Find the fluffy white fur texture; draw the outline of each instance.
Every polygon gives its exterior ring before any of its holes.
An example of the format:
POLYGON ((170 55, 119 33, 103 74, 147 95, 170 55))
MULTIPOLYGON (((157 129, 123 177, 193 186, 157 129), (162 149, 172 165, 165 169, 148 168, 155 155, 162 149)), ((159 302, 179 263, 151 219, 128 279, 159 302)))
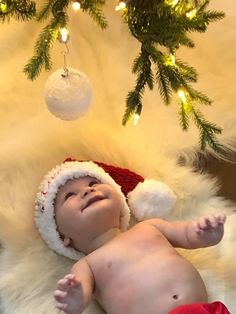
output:
MULTIPOLYGON (((216 196, 217 185, 215 180, 205 175, 198 174, 187 168, 176 165, 176 160, 164 155, 151 145, 143 157, 142 152, 143 148, 132 144, 99 126, 99 132, 96 131, 96 121, 92 126, 85 129, 83 125, 77 128, 78 133, 73 139, 68 135, 66 129, 55 128, 51 125, 47 125, 42 128, 37 127, 45 121, 41 116, 33 121, 29 121, 15 132, 16 136, 4 139, 4 149, 1 153, 0 173, 1 177, 0 194, 1 198, 0 215, 0 237, 3 247, 0 262, 0 293, 2 300, 2 313, 7 314, 43 314, 55 314, 59 312, 54 307, 53 292, 57 280, 67 273, 72 265, 71 261, 51 251, 41 239, 34 225, 33 215, 34 199, 38 185, 43 175, 56 164, 61 162, 68 155, 81 158, 91 158, 105 162, 127 167, 138 172, 145 177, 152 177, 166 183, 176 194, 177 200, 173 211, 169 219, 183 219, 221 210, 231 213, 231 203, 216 196), (20 141, 20 138, 24 139, 30 130, 38 129, 37 133, 32 132, 31 138, 27 141, 20 141), (45 127, 47 131, 45 135, 45 127)), ((236 277, 234 268, 235 252, 231 247, 235 238, 236 225, 233 221, 234 216, 230 216, 226 228, 226 237, 217 247, 191 251, 183 251, 183 253, 201 272, 209 290, 211 300, 220 300, 226 303, 233 313, 236 308, 236 291, 235 287, 236 277)), ((86 314, 94 314, 103 313, 94 302, 85 310, 86 314)))
POLYGON ((172 209, 176 201, 176 196, 169 186, 162 182, 155 180, 151 179, 147 179, 143 181, 145 182, 140 183, 136 186, 134 190, 128 193, 128 203, 131 209, 132 213, 138 221, 140 221, 157 217, 163 218, 167 218, 169 216, 172 209))

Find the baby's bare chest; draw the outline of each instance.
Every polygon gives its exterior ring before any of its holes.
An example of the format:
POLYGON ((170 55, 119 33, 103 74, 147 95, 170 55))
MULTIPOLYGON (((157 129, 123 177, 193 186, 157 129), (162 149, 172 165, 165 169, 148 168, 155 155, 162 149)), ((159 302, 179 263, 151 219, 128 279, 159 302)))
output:
POLYGON ((95 283, 95 297, 109 314, 147 313, 151 314, 168 313, 170 309, 176 307, 181 299, 182 304, 187 302, 204 301, 204 299, 199 299, 199 291, 204 290, 204 286, 199 275, 190 263, 181 257, 162 235, 151 228, 138 228, 138 227, 123 234, 100 249, 96 251, 87 257, 94 275, 95 283), (186 283, 193 282, 192 288, 186 288, 186 283))
POLYGON ((101 287, 114 284, 117 285, 122 282, 123 287, 126 282, 137 282, 137 274, 140 274, 140 282, 145 272, 145 280, 152 280, 153 276, 153 273, 162 272, 166 267, 166 260, 173 257, 173 255, 177 256, 177 252, 175 250, 163 236, 161 233, 151 228, 147 228, 135 228, 124 233, 120 236, 95 252, 88 257, 95 279, 97 283, 97 287, 101 287))

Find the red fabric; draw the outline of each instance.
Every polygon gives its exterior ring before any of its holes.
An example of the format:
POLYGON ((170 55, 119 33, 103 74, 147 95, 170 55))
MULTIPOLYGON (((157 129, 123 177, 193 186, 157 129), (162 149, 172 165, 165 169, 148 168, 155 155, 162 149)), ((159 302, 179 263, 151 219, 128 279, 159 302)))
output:
POLYGON ((224 304, 220 302, 215 302, 211 303, 207 303, 189 304, 180 306, 177 308, 169 312, 169 314, 230 314, 230 312, 229 312, 224 304))
MULTIPOLYGON (((138 183, 145 181, 143 177, 128 169, 106 164, 101 162, 96 161, 92 161, 99 166, 113 178, 116 183, 120 186, 122 191, 125 196, 130 192, 134 190, 138 183)), ((68 162, 79 161, 73 158, 69 157, 64 160, 64 162, 68 162)))
POLYGON ((101 162, 94 161, 96 164, 103 168, 105 172, 106 172, 114 179, 117 184, 121 186, 121 189, 124 195, 126 195, 130 192, 133 191, 137 184, 144 181, 143 177, 128 169, 106 164, 101 162))

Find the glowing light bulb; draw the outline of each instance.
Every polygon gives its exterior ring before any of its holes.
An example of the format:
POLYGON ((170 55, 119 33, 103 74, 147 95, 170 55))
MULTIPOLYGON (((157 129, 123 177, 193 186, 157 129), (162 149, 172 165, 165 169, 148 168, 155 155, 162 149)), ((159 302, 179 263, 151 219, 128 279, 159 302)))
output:
POLYGON ((174 6, 178 4, 179 0, 173 0, 172 2, 171 0, 171 5, 174 6))
POLYGON ((172 54, 171 54, 165 58, 165 62, 164 63, 169 66, 175 66, 175 56, 172 54))
POLYGON ((80 2, 76 1, 75 0, 72 4, 72 8, 76 11, 80 10, 81 6, 80 2))
POLYGON ((135 127, 137 125, 140 119, 140 114, 136 113, 134 115, 134 121, 133 122, 135 127))
POLYGON ((192 10, 187 13, 186 12, 186 16, 190 19, 193 19, 196 15, 197 11, 198 10, 194 9, 192 10))
POLYGON ((166 4, 174 7, 175 6, 178 4, 179 0, 166 0, 166 2, 165 0, 166 4))
POLYGON ((3 3, 0 4, 0 10, 3 12, 1 13, 6 13, 7 11, 7 4, 3 3))
POLYGON ((178 91, 178 95, 183 103, 186 104, 187 102, 185 91, 183 89, 179 89, 178 91))
POLYGON ((126 3, 124 1, 120 1, 119 3, 115 8, 116 11, 118 11, 122 10, 126 8, 126 3))
POLYGON ((62 28, 61 30, 60 28, 60 41, 64 43, 67 43, 69 38, 69 33, 67 29, 66 28, 62 28))

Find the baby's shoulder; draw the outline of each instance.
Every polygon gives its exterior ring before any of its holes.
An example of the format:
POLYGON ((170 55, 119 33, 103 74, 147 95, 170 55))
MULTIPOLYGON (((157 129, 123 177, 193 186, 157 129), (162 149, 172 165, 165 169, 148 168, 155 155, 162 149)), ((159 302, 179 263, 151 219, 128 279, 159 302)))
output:
POLYGON ((139 222, 138 222, 132 226, 129 230, 130 232, 143 234, 147 233, 156 233, 160 232, 158 230, 152 222, 152 219, 151 219, 143 221, 139 222))

